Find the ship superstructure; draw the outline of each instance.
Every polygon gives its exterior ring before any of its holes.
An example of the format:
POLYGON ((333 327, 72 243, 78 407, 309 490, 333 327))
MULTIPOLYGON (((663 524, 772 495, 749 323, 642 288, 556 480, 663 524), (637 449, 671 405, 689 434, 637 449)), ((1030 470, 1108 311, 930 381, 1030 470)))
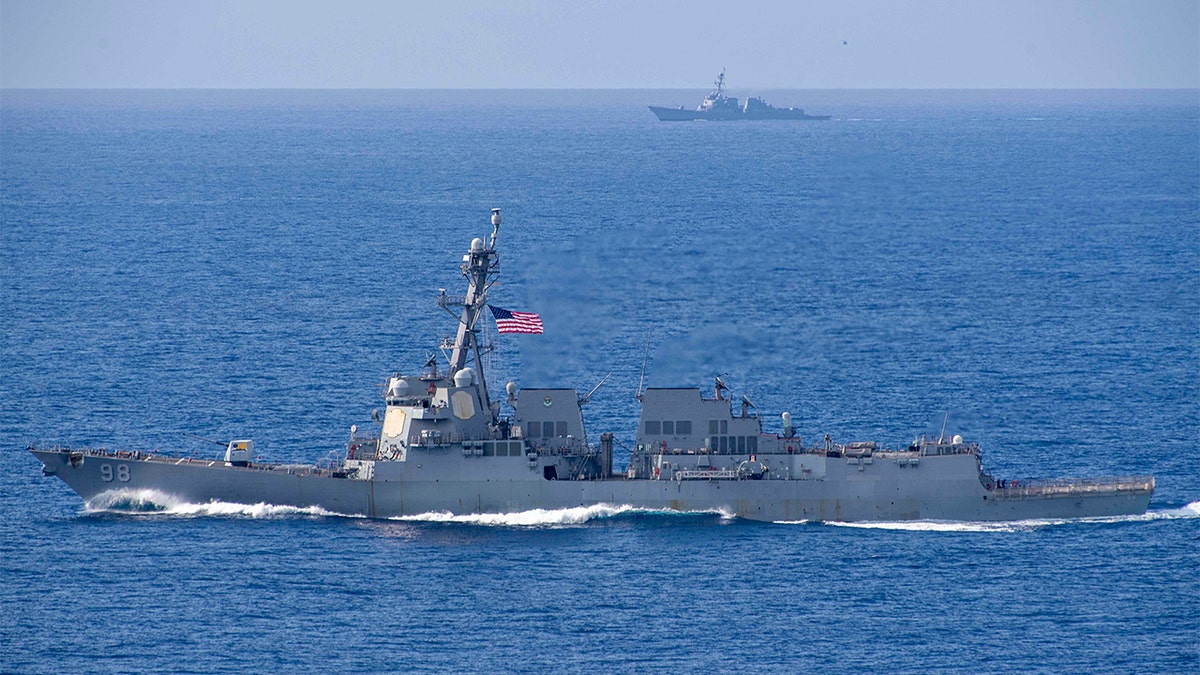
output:
POLYGON ((444 369, 434 356, 416 374, 392 374, 383 389, 384 411, 375 430, 362 432, 353 425, 345 452, 327 466, 252 462, 254 444, 249 439, 230 442, 223 458, 211 459, 89 449, 29 447, 48 475, 58 476, 88 503, 100 503, 130 491, 196 503, 223 502, 319 507, 335 513, 391 518, 432 513, 470 514, 505 513, 606 504, 658 511, 715 512, 756 520, 1007 520, 1121 515, 1145 512, 1155 487, 1152 476, 1041 481, 998 480, 982 469, 979 447, 958 436, 920 439, 905 447, 887 450, 874 442, 836 442, 826 434, 805 445, 785 411, 779 433, 767 432, 748 397, 735 402, 719 376, 710 399, 697 388, 639 388, 641 413, 628 465, 614 471, 614 435, 605 431, 590 445, 581 410, 587 398, 571 388, 519 388, 510 381, 503 390, 513 415, 504 417, 486 382, 480 324, 498 268, 499 209, 494 209, 491 237, 473 239, 460 265, 468 287, 462 298, 441 293, 435 301, 458 321, 444 369))
POLYGON ((714 82, 715 87, 696 108, 656 106, 648 106, 660 121, 706 121, 759 120, 830 120, 830 115, 810 115, 798 108, 776 108, 757 97, 748 97, 743 104, 737 98, 726 95, 724 87, 725 73, 723 69, 714 82))

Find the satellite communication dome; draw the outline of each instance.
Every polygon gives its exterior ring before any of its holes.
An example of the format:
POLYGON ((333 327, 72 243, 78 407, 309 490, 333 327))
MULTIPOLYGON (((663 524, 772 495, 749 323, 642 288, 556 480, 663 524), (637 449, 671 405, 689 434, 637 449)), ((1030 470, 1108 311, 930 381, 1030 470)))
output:
POLYGON ((391 379, 388 395, 394 398, 401 398, 407 396, 409 392, 409 385, 407 381, 402 378, 396 377, 391 379))
POLYGON ((454 376, 454 382, 456 387, 467 387, 474 383, 474 370, 468 367, 457 372, 454 376))
POLYGON ((474 238, 471 243, 471 252, 482 252, 484 249, 484 241, 480 238, 474 238))
POLYGON ((963 437, 960 435, 954 435, 952 440, 953 444, 958 445, 962 444, 963 442, 963 437))
POLYGON ((517 394, 518 388, 514 382, 510 381, 506 385, 506 391, 509 396, 514 396, 517 394))

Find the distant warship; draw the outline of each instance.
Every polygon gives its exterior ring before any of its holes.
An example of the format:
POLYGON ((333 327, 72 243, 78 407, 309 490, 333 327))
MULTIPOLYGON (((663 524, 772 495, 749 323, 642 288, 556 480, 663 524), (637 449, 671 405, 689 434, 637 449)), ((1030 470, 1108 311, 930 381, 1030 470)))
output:
POLYGON ((704 120, 724 121, 735 120, 827 120, 831 117, 827 115, 820 116, 808 115, 800 108, 775 108, 756 97, 747 98, 744 104, 739 104, 739 99, 724 95, 724 86, 725 74, 723 69, 714 83, 716 88, 708 94, 698 107, 693 109, 686 109, 682 106, 676 107, 648 106, 660 121, 681 121, 704 120))
POLYGON ((919 519, 985 521, 1139 514, 1145 512, 1154 490, 1153 477, 1027 481, 997 479, 982 469, 979 446, 956 436, 919 439, 893 450, 869 441, 841 443, 824 434, 806 445, 784 411, 780 432, 766 432, 746 396, 737 405, 719 376, 710 399, 697 388, 638 388, 641 413, 628 466, 615 472, 613 433, 601 433, 598 444, 589 445, 581 409, 590 397, 570 388, 519 388, 510 381, 503 392, 512 414, 501 417, 501 404, 487 387, 481 356, 488 350, 480 331, 488 308, 501 332, 542 332, 537 314, 507 311, 488 304, 499 262, 496 246, 501 220, 499 209, 493 209, 489 239, 475 238, 462 258, 461 271, 467 281, 466 296, 452 297, 443 291, 435 302, 457 318, 457 335, 442 342, 442 362, 435 353, 416 374, 392 374, 382 386, 384 409, 369 432, 351 425, 348 445, 327 465, 258 463, 251 439, 229 441, 222 457, 207 459, 135 451, 29 446, 47 475, 58 477, 90 504, 110 504, 151 495, 193 503, 225 502, 321 508, 334 513, 372 517, 398 517, 434 513, 489 514, 598 505, 676 512, 717 512, 740 518, 769 521, 899 521, 919 519))

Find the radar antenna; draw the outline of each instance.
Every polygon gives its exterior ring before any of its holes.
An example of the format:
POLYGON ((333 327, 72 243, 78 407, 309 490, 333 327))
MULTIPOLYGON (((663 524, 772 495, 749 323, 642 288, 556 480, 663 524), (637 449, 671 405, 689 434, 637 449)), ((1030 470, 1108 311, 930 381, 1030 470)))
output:
POLYGON ((729 373, 723 373, 715 376, 715 396, 717 400, 725 400, 722 395, 722 391, 728 391, 729 389, 722 378, 729 373))
POLYGON ((490 244, 489 249, 494 250, 495 249, 498 233, 498 232, 502 219, 500 214, 501 210, 500 208, 492 208, 491 222, 493 226, 493 231, 490 240, 490 244))
POLYGON ((748 416, 748 412, 750 408, 756 408, 755 404, 753 403, 747 395, 743 394, 741 397, 741 416, 744 418, 748 416))

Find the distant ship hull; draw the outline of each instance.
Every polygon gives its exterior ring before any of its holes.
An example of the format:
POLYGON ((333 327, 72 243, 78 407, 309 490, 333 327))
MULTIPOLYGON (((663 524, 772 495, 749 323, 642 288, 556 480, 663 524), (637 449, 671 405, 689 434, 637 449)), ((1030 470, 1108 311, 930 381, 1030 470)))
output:
POLYGON ((919 520, 998 521, 1116 516, 1145 513, 1154 488, 1154 479, 1141 477, 989 489, 980 482, 977 457, 967 454, 917 458, 909 453, 897 453, 895 457, 849 458, 802 454, 759 457, 780 476, 762 479, 649 479, 545 480, 540 460, 521 457, 477 457, 464 470, 462 453, 449 447, 415 452, 406 462, 348 461, 340 471, 295 465, 227 466, 223 461, 90 451, 86 453, 30 448, 48 474, 58 476, 89 504, 112 502, 144 490, 185 503, 223 502, 318 508, 338 514, 385 518, 437 513, 466 514, 514 513, 536 509, 559 509, 605 504, 657 511, 713 512, 760 521, 900 521, 919 520))
POLYGON ((681 107, 674 108, 659 106, 648 106, 660 121, 725 121, 750 120, 828 120, 832 117, 828 115, 810 115, 799 109, 792 108, 782 109, 778 108, 759 110, 744 111, 740 108, 735 108, 731 110, 721 109, 688 109, 681 107))
POLYGON ((758 97, 750 97, 740 103, 738 98, 725 95, 724 84, 725 77, 723 69, 714 83, 716 88, 706 96, 698 107, 689 109, 681 107, 648 106, 660 121, 724 121, 747 120, 827 120, 831 117, 827 115, 808 115, 800 108, 775 108, 758 97))

